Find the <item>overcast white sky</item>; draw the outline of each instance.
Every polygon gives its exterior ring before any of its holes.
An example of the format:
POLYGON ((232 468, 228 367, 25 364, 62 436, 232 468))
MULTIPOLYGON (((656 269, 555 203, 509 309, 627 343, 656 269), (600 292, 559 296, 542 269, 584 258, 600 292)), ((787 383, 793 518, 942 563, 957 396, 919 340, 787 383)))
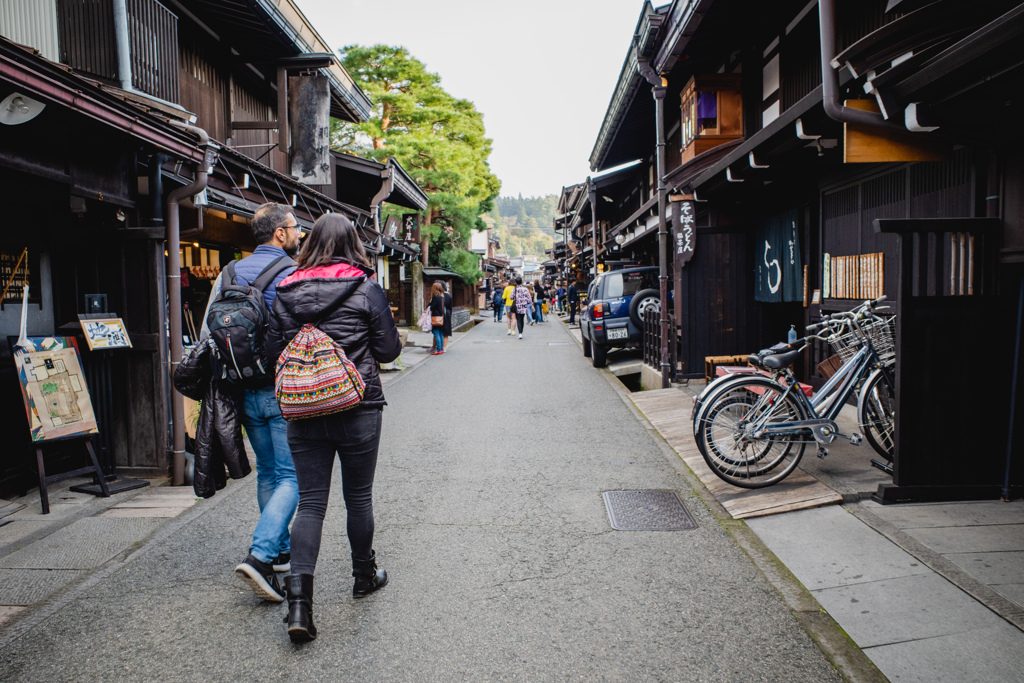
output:
POLYGON ((472 101, 483 115, 488 136, 494 141, 490 167, 502 182, 501 195, 535 196, 558 193, 562 186, 584 181, 589 172, 588 161, 643 4, 642 0, 514 0, 295 0, 310 21, 335 50, 349 44, 370 45, 380 43, 404 46, 431 71, 440 75, 443 87, 454 96, 472 101))

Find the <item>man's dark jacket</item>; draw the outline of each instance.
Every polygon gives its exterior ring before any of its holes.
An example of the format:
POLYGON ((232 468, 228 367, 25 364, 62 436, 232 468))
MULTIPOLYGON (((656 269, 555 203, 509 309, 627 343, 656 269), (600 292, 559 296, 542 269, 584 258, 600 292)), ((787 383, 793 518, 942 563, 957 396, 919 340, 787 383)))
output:
POLYGON ((274 362, 305 323, 311 323, 340 344, 349 358, 358 368, 366 387, 362 404, 366 407, 382 407, 385 403, 377 363, 394 361, 401 354, 401 341, 384 291, 377 282, 369 278, 371 270, 337 259, 329 266, 297 271, 278 285, 266 343, 268 355, 274 362))
POLYGON ((196 430, 196 440, 193 481, 193 488, 198 497, 209 498, 226 485, 225 466, 231 479, 242 479, 252 471, 243 443, 239 405, 240 400, 231 386, 224 382, 211 382, 211 370, 208 341, 204 340, 181 362, 174 375, 174 386, 182 394, 194 400, 201 401, 196 430))

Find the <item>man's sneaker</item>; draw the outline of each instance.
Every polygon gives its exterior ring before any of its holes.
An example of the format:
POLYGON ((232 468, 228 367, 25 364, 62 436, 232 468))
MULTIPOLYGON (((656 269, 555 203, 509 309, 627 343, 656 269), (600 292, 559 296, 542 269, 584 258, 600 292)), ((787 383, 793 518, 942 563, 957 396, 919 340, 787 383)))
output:
POLYGON ((272 562, 273 570, 278 573, 290 571, 290 553, 280 553, 276 559, 272 562))
POLYGON ((253 589, 257 596, 265 600, 279 603, 284 601, 284 593, 279 584, 276 574, 272 565, 260 561, 250 554, 243 562, 235 568, 236 575, 253 589))
POLYGON ((521 332, 518 336, 519 339, 522 339, 523 337, 523 336, 521 332))

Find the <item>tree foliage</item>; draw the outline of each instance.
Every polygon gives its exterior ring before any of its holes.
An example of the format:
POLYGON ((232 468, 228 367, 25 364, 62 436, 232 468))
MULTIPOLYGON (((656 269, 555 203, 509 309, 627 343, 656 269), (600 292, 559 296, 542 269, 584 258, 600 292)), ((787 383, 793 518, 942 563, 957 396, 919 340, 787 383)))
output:
POLYGON ((332 145, 336 150, 384 162, 388 156, 394 156, 429 197, 429 206, 423 232, 425 265, 439 265, 459 274, 465 282, 472 284, 480 278, 479 257, 467 249, 472 229, 485 227, 478 216, 491 212, 501 183, 490 171, 488 160, 493 142, 486 137, 482 116, 471 102, 453 97, 441 87, 439 76, 430 72, 404 48, 384 45, 364 46, 350 45, 340 51, 343 65, 375 104, 375 113, 369 121, 356 124, 332 120, 332 145))

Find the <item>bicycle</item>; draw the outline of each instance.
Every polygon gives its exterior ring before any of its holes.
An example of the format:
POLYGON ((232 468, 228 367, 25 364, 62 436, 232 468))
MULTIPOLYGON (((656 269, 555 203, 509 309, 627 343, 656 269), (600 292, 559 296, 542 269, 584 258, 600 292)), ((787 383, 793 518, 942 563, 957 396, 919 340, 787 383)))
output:
MULTIPOLYGON (((895 396, 892 372, 894 353, 890 321, 875 314, 877 307, 886 297, 866 302, 854 311, 827 316, 822 322, 808 327, 809 332, 824 330, 826 334, 811 334, 793 345, 761 352, 756 361, 773 375, 742 375, 709 385, 693 412, 695 440, 707 464, 721 479, 742 488, 759 488, 777 483, 794 471, 809 443, 817 443, 819 457, 827 457, 827 446, 840 436, 859 446, 863 438, 860 434, 842 434, 834 421, 854 391, 858 396, 858 420, 873 448, 891 463, 892 456, 895 396), (846 360, 813 398, 808 398, 800 388, 790 367, 811 339, 827 340, 846 360)), ((891 473, 891 465, 872 460, 873 465, 891 473)))

